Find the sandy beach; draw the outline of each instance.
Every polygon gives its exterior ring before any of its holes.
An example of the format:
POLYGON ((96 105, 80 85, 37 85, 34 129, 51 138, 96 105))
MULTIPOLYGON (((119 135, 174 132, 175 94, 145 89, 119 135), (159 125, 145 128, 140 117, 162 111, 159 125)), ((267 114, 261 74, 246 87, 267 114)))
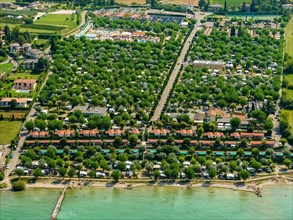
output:
POLYGON ((137 182, 129 180, 122 180, 117 183, 105 180, 101 181, 96 180, 90 181, 85 179, 68 181, 70 180, 63 180, 63 181, 55 179, 56 180, 42 180, 38 182, 34 183, 27 183, 26 186, 28 188, 48 188, 63 189, 67 184, 67 188, 70 189, 74 188, 81 189, 85 187, 93 187, 106 188, 110 187, 117 188, 130 189, 138 187, 146 186, 169 187, 194 188, 203 187, 210 187, 228 189, 235 191, 243 191, 255 193, 258 195, 263 187, 269 186, 280 185, 293 185, 293 179, 285 177, 273 177, 268 179, 262 180, 257 183, 253 180, 245 183, 245 185, 241 184, 235 184, 235 182, 222 181, 220 182, 215 181, 209 182, 210 181, 184 182, 169 181, 147 182, 137 182))

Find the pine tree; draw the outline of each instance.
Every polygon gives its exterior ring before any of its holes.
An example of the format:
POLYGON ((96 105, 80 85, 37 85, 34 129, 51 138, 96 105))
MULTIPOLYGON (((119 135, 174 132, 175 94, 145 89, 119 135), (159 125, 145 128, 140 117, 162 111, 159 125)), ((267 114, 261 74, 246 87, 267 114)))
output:
POLYGON ((227 12, 227 1, 225 0, 224 5, 224 11, 227 12))

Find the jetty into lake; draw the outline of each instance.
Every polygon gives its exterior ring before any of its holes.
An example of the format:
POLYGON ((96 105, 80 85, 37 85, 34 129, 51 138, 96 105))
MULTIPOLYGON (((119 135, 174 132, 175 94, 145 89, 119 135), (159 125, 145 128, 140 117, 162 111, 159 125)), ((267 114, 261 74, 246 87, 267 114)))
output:
POLYGON ((58 214, 63 201, 67 187, 67 185, 66 185, 63 190, 59 197, 59 198, 54 209, 53 213, 51 217, 51 220, 56 220, 57 218, 57 216, 58 214))

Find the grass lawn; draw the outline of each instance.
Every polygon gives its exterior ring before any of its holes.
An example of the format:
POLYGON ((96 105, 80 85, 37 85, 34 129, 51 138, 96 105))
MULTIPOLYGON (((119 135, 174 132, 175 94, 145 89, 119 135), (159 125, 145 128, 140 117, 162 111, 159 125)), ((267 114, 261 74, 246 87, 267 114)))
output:
POLYGON ((5 74, 11 71, 13 67, 12 63, 4 63, 6 64, 1 64, 0 67, 0 75, 3 74, 5 74))
POLYGON ((66 28, 61 31, 61 33, 65 33, 77 27, 76 20, 76 15, 74 16, 74 20, 71 20, 71 14, 48 14, 41 17, 41 18, 36 21, 35 20, 35 24, 39 24, 59 26, 66 26, 66 28))
POLYGON ((287 99, 289 99, 293 100, 293 90, 285 89, 284 91, 286 94, 286 96, 283 96, 287 99))
POLYGON ((15 0, 0 0, 0 2, 15 2, 15 0))
POLYGON ((169 4, 177 4, 181 5, 186 4, 194 6, 198 6, 198 4, 199 0, 165 0, 164 3, 169 4))
POLYGON ((19 79, 17 78, 26 79, 36 79, 36 80, 38 79, 40 75, 38 74, 30 74, 29 72, 26 72, 22 73, 17 73, 9 74, 11 75, 7 78, 12 79, 19 79))
POLYGON ((0 128, 1 132, 0 133, 0 144, 10 144, 11 140, 13 140, 16 136, 20 130, 22 123, 21 121, 9 121, 3 120, 5 121, 0 121, 0 128))
POLYGON ((140 5, 146 4, 146 0, 118 0, 115 2, 123 4, 130 5, 133 3, 136 3, 140 5))
POLYGON ((284 74, 284 77, 287 82, 288 82, 289 86, 293 86, 293 73, 291 74, 284 74))
MULTIPOLYGON (((243 2, 247 3, 251 3, 251 0, 227 0, 227 3, 228 7, 231 6, 238 6, 242 5, 243 2)), ((210 3, 213 4, 220 4, 224 6, 224 4, 225 0, 210 0, 210 3)))
POLYGON ((293 15, 291 15, 291 18, 288 24, 287 25, 285 32, 286 36, 286 53, 287 51, 288 55, 293 56, 293 15))
POLYGON ((290 123, 291 127, 291 132, 293 132, 293 110, 282 110, 282 114, 286 114, 288 117, 288 122, 290 123))

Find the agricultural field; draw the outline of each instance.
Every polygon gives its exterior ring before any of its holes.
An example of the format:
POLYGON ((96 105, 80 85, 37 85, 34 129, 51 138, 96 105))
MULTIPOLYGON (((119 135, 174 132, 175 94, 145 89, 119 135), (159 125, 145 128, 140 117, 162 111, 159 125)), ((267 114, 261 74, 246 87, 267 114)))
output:
POLYGON ((198 6, 198 2, 200 1, 197 0, 162 0, 164 1, 160 1, 160 3, 169 4, 173 4, 184 5, 188 4, 186 5, 198 6))
POLYGON ((34 25, 44 25, 44 29, 47 26, 51 26, 50 32, 51 31, 61 31, 59 32, 64 33, 68 32, 78 26, 76 22, 77 20, 76 16, 78 15, 66 14, 48 14, 41 17, 34 22, 34 25))
POLYGON ((0 64, 0 75, 5 74, 9 72, 13 69, 13 64, 11 63, 7 63, 3 64, 0 64))
POLYGON ((14 73, 9 75, 8 79, 14 80, 17 79, 38 79, 40 75, 38 74, 32 74, 28 72, 17 72, 19 73, 14 73))
MULTIPOLYGON (((231 6, 237 6, 237 7, 242 5, 244 3, 242 2, 249 3, 250 5, 251 1, 252 0, 227 0, 227 3, 228 7, 231 6)), ((224 6, 224 4, 225 0, 210 0, 210 3, 213 4, 220 4, 224 6)))
MULTIPOLYGON (((11 30, 15 27, 17 26, 20 28, 20 32, 24 32, 27 31, 34 34, 49 34, 59 33, 64 34, 68 32, 77 27, 77 15, 67 14, 51 14, 49 13, 39 18, 32 24, 23 24, 23 20, 14 19, 12 18, 8 20, 10 21, 3 20, 2 22, 0 19, 0 27, 3 29, 5 25, 9 26, 11 30)), ((36 12, 31 10, 19 11, 6 10, 5 13, 8 15, 13 15, 15 16, 19 14, 20 15, 24 17, 28 17, 32 18, 35 16, 36 12)))
POLYGON ((284 78, 288 84, 288 86, 289 86, 293 88, 293 74, 286 74, 285 73, 284 78))
POLYGON ((136 3, 140 5, 142 5, 146 4, 146 0, 118 0, 115 2, 122 4, 131 5, 132 3, 136 3))
POLYGON ((285 99, 289 99, 293 100, 293 90, 289 89, 284 89, 283 91, 283 95, 285 99))
POLYGON ((287 52, 289 56, 293 56, 293 15, 292 15, 290 20, 286 27, 285 33, 286 39, 286 52, 287 52))
POLYGON ((10 144, 11 140, 13 140, 16 136, 20 130, 22 123, 21 121, 9 121, 4 120, 0 121, 0 131, 1 129, 0 136, 0 144, 10 144))

